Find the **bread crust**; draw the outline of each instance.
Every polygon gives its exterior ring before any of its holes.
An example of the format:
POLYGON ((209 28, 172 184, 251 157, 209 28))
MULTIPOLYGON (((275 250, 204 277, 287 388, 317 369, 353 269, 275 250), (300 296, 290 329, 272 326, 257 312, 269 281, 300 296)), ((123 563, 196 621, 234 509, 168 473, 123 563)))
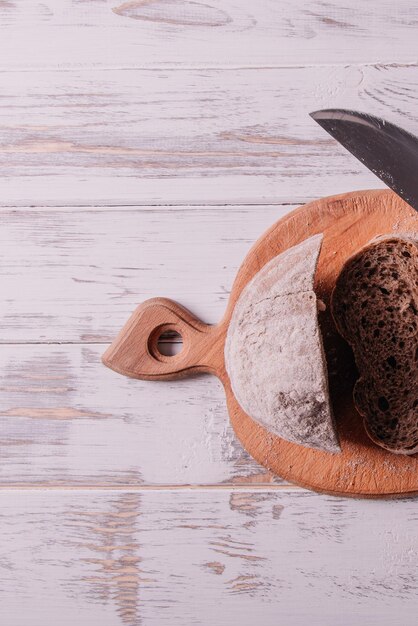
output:
POLYGON ((329 397, 327 368, 318 321, 317 301, 313 286, 317 263, 322 243, 322 235, 315 235, 274 258, 262 268, 243 290, 235 306, 228 330, 225 346, 225 363, 235 397, 244 411, 268 430, 284 439, 301 445, 335 453, 340 449, 329 397))

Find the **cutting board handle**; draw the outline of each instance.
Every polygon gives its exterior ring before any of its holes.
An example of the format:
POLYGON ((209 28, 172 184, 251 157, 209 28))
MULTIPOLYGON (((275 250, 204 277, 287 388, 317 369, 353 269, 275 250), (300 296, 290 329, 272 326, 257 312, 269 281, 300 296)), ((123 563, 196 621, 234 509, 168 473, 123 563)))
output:
POLYGON ((188 310, 170 299, 162 298, 153 298, 142 303, 136 310, 101 359, 105 365, 121 374, 140 379, 166 380, 183 377, 198 371, 210 372, 222 377, 224 369, 223 347, 225 335, 223 325, 212 326, 205 324, 192 315, 188 310), (169 331, 176 331, 181 337, 183 346, 180 352, 172 356, 165 355, 160 352, 158 344, 161 335, 169 331))

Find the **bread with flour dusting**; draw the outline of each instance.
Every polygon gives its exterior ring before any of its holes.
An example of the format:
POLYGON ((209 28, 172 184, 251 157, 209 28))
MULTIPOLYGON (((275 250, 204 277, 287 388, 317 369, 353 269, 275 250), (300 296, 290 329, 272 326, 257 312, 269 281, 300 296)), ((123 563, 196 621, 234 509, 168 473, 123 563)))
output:
POLYGON ((246 413, 269 431, 288 441, 336 454, 340 449, 329 397, 327 369, 317 311, 317 299, 314 289, 314 279, 323 237, 318 234, 287 250, 274 258, 261 269, 245 287, 234 308, 225 343, 225 361, 233 392, 239 404, 246 413))

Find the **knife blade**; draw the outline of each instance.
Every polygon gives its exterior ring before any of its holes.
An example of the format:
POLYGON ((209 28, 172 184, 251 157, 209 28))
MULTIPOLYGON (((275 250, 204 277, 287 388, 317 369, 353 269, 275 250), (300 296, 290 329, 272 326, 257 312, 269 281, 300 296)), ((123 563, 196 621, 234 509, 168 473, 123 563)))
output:
POLYGON ((397 194, 418 211, 418 138, 401 128, 380 118, 360 112, 341 109, 326 109, 310 113, 311 117, 334 138, 349 151, 397 194))

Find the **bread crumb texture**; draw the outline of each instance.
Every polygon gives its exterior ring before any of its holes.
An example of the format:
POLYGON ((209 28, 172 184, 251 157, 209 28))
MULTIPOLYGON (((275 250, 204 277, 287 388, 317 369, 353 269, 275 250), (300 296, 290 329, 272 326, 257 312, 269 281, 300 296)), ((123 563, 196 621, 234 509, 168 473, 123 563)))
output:
POLYGON ((387 450, 401 454, 412 454, 418 451, 418 240, 415 234, 379 237, 347 261, 338 279, 332 295, 332 311, 338 330, 352 347, 360 376, 354 388, 354 403, 364 419, 366 430, 373 441, 387 450))

